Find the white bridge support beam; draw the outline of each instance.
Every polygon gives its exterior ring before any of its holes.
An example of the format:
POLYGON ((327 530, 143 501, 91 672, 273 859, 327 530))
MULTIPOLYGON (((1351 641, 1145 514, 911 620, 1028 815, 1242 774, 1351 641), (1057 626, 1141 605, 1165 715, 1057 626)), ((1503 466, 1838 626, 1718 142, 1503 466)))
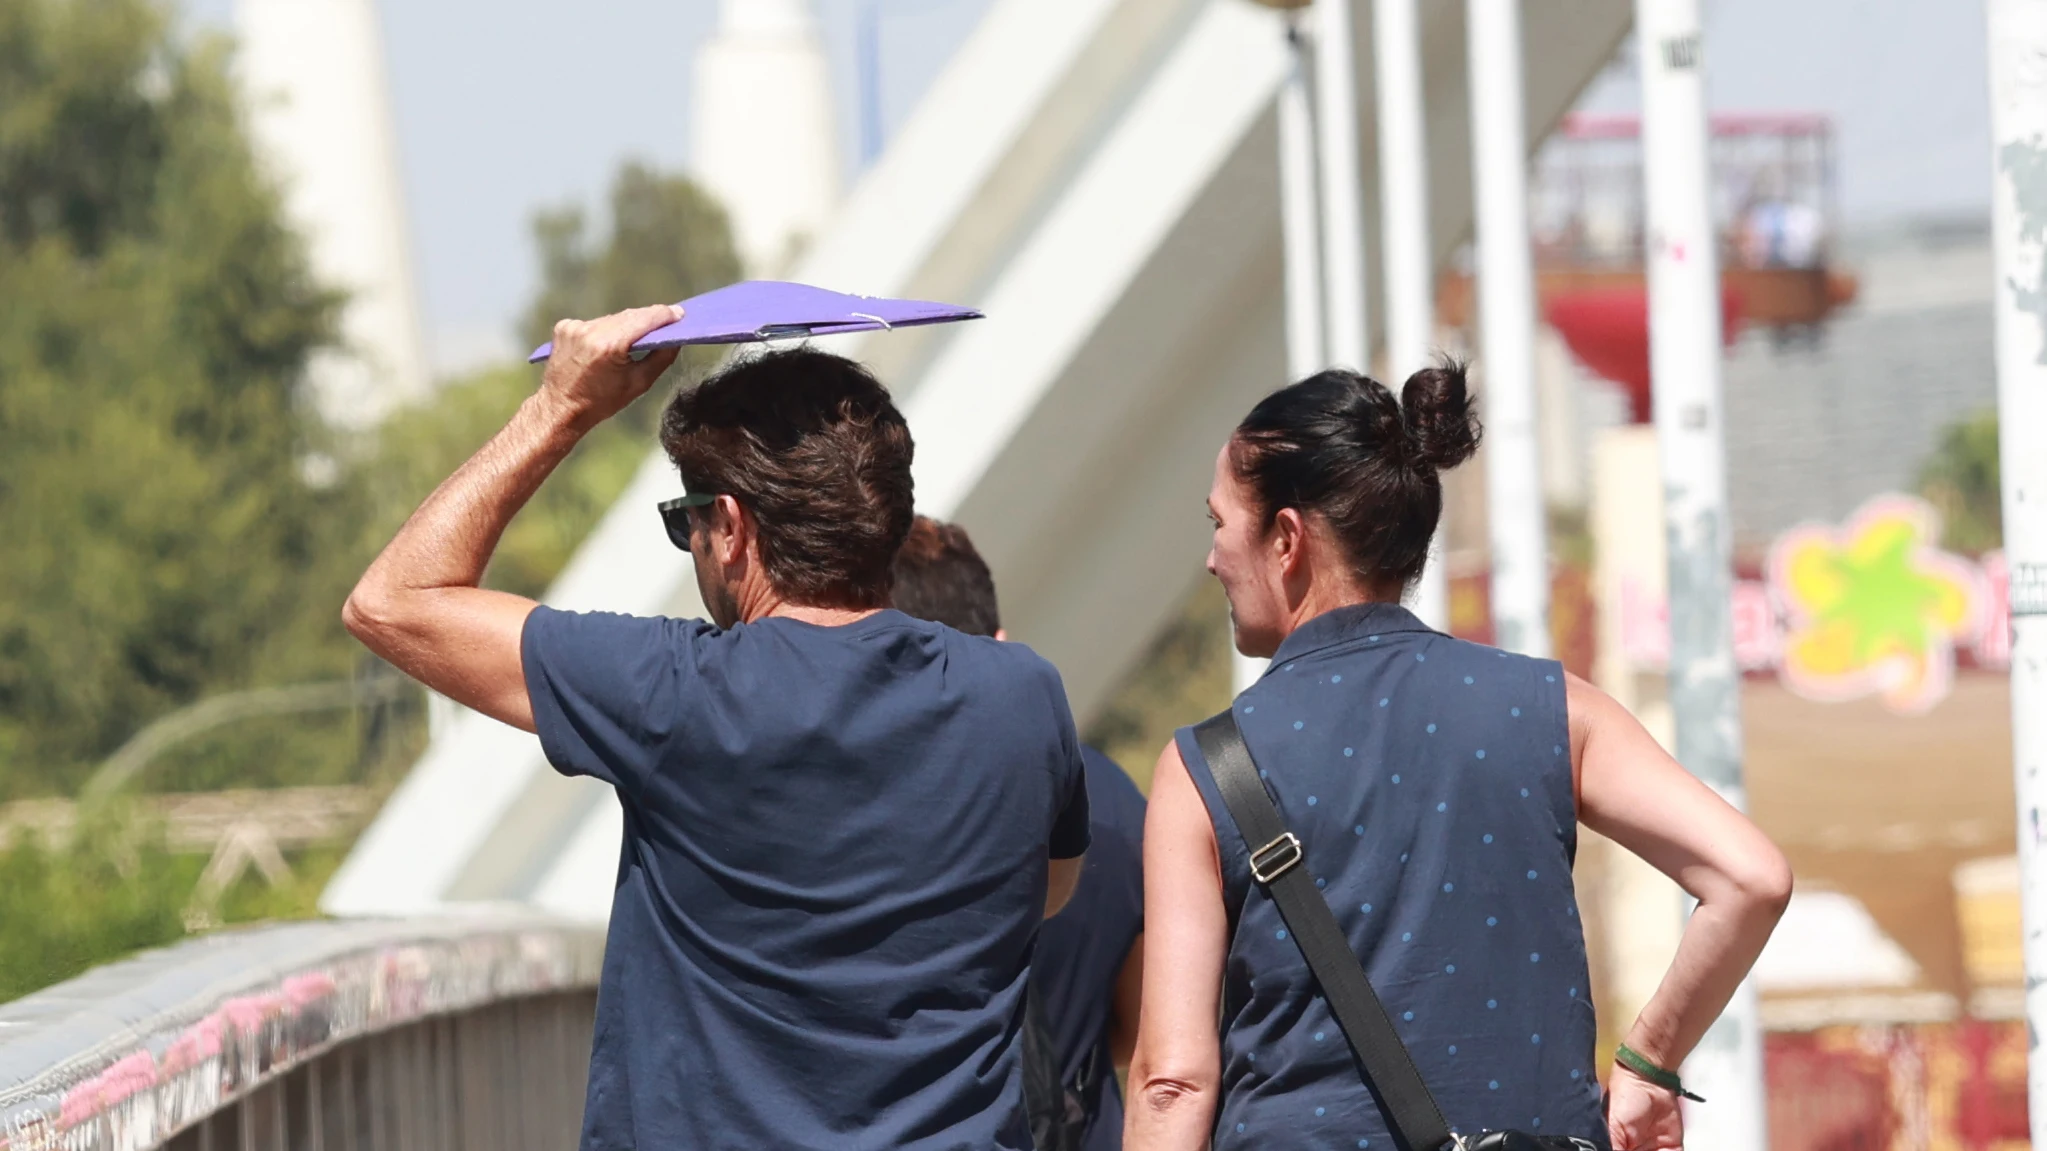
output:
MULTIPOLYGON (((1285 380, 1286 351, 1276 103, 1289 57, 1268 16, 1239 0, 999 0, 794 276, 843 290, 954 299, 984 308, 988 321, 834 343, 890 380, 917 437, 920 510, 961 521, 974 535, 1002 590, 1005 624, 1059 667, 1083 723, 1097 710, 1202 573, 1208 526, 1200 510, 1216 448, 1252 402, 1285 380)), ((322 902, 330 912, 409 913, 451 901, 512 900, 595 920, 607 915, 618 845, 618 808, 604 786, 555 776, 530 736, 478 718, 434 745, 360 843, 322 902)), ((668 547, 650 509, 678 483, 654 456, 547 597, 558 606, 700 614, 685 558, 668 547)), ((1627 25, 1627 0, 1592 0, 1541 30, 1531 45, 1530 133, 1544 134, 1610 54, 1627 25)), ((1446 50, 1434 187, 1467 188, 1469 156, 1462 51, 1446 50)), ((1438 200, 1438 218, 1453 235, 1468 227, 1470 202, 1451 191, 1438 200)), ((1461 49, 1461 10, 1430 7, 1436 35, 1461 49)))

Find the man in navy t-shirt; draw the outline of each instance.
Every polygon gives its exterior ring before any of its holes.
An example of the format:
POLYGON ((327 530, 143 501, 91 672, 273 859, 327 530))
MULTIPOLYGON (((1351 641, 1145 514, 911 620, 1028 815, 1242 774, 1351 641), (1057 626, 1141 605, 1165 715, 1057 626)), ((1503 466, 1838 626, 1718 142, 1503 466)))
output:
POLYGON ((477 586, 504 526, 584 433, 646 391, 675 357, 671 349, 634 362, 630 344, 680 313, 665 306, 561 325, 540 387, 501 433, 427 500, 363 577, 343 613, 351 630, 376 652, 439 692, 538 736, 555 767, 612 783, 624 810, 624 837, 600 992, 582 1141, 584 1149, 757 1148, 1029 1148, 1018 1056, 1027 964, 1041 920, 1070 895, 1089 836, 1081 749, 1056 671, 1021 646, 965 635, 887 609, 894 557, 912 521, 910 433, 884 389, 858 364, 807 348, 744 359, 669 402, 661 439, 688 492, 660 509, 671 540, 691 553, 711 622, 564 613, 477 586))
MULTIPOLYGON (((1041 931, 1030 979, 1030 992, 1049 1038, 1046 1056, 1056 1064, 1050 1075, 1060 1086, 1060 1098, 1032 1102, 1055 1118, 1041 1126, 1069 1125, 1068 1131, 1044 1139, 1040 1149, 1077 1147, 1081 1151, 1114 1151, 1121 1146, 1124 1109, 1115 1070, 1129 1063, 1139 1013, 1143 936, 1142 834, 1145 816, 1145 799, 1121 768, 1095 748, 1083 746, 1090 808, 1091 846, 1073 898, 1041 931)), ((919 516, 896 560, 894 602, 899 610, 970 634, 1004 638, 992 574, 962 527, 919 516)))

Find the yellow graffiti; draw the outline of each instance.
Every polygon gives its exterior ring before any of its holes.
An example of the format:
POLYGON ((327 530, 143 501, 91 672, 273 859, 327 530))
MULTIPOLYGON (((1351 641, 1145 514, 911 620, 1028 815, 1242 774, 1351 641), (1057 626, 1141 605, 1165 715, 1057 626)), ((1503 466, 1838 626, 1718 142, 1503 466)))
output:
POLYGON ((1867 503, 1839 530, 1821 526, 1802 527, 1782 535, 1770 555, 1771 583, 1789 618, 1780 678, 1794 691, 1811 698, 1834 701, 1879 695, 1886 707, 1903 712, 1924 712, 1946 697, 1952 683, 1955 645, 1971 641, 1982 628, 1986 598, 1979 572, 1963 558, 1938 550, 1939 518, 1929 505, 1911 497, 1885 496, 1867 503))

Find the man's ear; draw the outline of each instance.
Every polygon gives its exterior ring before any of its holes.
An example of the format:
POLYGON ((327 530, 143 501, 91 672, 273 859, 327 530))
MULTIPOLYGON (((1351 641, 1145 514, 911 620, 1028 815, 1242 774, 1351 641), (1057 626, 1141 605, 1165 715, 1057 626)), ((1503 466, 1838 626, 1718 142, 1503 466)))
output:
POLYGON ((718 495, 712 507, 710 532, 714 558, 723 566, 734 565, 747 555, 751 548, 756 527, 744 507, 731 495, 718 495))

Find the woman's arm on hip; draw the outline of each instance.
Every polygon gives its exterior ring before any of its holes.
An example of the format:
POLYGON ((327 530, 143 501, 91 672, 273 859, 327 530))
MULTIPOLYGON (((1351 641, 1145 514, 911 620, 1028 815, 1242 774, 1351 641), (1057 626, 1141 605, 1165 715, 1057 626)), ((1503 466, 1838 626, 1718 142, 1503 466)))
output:
MULTIPOLYGON (((1653 1064, 1675 1070, 1721 1013, 1760 954, 1790 898, 1793 877, 1784 855, 1753 822, 1674 760, 1627 710, 1598 688, 1574 676, 1568 678, 1569 721, 1581 821, 1656 867, 1698 901, 1668 972, 1624 1040, 1653 1064)), ((1644 1128, 1624 1141, 1630 1146, 1663 1146, 1669 1138, 1646 1129, 1675 1124, 1675 1098, 1640 1117, 1644 1128)), ((1631 1081, 1615 1095, 1616 1107, 1640 1085, 1631 1081)))

